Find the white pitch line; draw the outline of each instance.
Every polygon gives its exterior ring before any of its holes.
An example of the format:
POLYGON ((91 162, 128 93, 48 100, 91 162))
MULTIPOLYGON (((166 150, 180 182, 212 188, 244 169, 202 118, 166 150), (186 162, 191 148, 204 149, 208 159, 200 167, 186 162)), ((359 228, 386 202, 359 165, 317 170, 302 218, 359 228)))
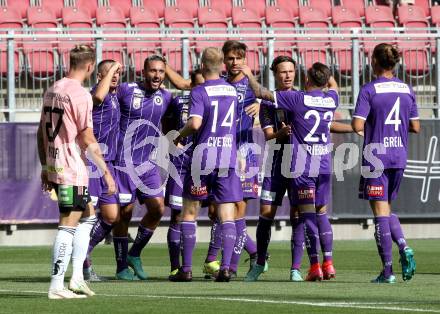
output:
MULTIPOLYGON (((379 310, 402 311, 407 311, 429 313, 440 313, 440 310, 423 309, 391 306, 377 306, 377 304, 389 305, 394 304, 405 304, 405 302, 398 303, 396 302, 385 303, 385 302, 380 303, 354 302, 312 302, 298 301, 276 300, 270 300, 252 299, 242 298, 210 297, 209 300, 224 301, 228 301, 248 303, 278 304, 301 305, 315 307, 351 308, 356 309, 374 309, 379 310), (367 305, 369 304, 376 304, 374 305, 367 305)), ((99 294, 96 296, 111 297, 117 298, 122 297, 131 297, 153 299, 177 299, 196 300, 207 301, 206 297, 188 296, 178 296, 156 295, 123 294, 99 294)), ((0 292, 26 293, 41 294, 47 294, 47 292, 40 291, 24 290, 19 291, 0 289, 0 292)))

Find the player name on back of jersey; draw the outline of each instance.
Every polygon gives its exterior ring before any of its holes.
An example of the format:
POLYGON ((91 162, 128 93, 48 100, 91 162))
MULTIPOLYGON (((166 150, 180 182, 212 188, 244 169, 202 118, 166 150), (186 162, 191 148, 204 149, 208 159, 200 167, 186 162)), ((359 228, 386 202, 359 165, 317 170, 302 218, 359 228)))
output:
POLYGON ((316 156, 320 156, 330 154, 332 150, 332 144, 314 144, 312 145, 306 145, 307 152, 311 155, 316 156))
POLYGON ((207 146, 210 147, 228 147, 228 148, 232 147, 233 143, 233 140, 232 135, 226 135, 228 136, 220 137, 214 137, 210 136, 207 141, 207 146))
POLYGON ((391 81, 392 82, 388 82, 376 83, 374 85, 376 93, 380 94, 385 93, 401 93, 410 94, 410 90, 408 85, 404 83, 391 81))
POLYGON ((384 147, 388 148, 399 147, 404 147, 403 145, 402 138, 399 136, 394 136, 390 137, 384 137, 383 142, 384 147))

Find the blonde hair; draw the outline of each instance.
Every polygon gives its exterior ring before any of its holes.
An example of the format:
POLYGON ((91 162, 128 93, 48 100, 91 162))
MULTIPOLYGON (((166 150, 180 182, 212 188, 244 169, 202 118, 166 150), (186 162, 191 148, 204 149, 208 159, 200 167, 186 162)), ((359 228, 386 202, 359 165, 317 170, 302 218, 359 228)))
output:
POLYGON ((76 45, 70 52, 70 67, 74 69, 78 69, 84 67, 87 63, 92 62, 93 64, 96 60, 96 56, 95 51, 91 46, 87 45, 76 45))
POLYGON ((201 59, 202 64, 203 64, 206 71, 206 72, 213 73, 217 73, 221 72, 223 61, 223 55, 222 51, 218 48, 214 47, 207 47, 203 52, 201 59))

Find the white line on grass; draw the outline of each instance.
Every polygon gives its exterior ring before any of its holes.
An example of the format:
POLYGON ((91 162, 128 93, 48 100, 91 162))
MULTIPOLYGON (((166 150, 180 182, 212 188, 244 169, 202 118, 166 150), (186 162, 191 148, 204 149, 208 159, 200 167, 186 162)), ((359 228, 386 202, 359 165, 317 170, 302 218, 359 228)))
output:
MULTIPOLYGON (((383 303, 353 302, 313 302, 299 301, 277 300, 270 300, 254 299, 242 298, 210 297, 209 300, 220 301, 228 301, 248 303, 278 304, 299 305, 317 307, 349 308, 358 309, 374 309, 379 310, 402 311, 407 311, 429 313, 440 313, 440 310, 414 308, 391 306, 377 306, 377 304, 389 305, 394 304, 405 304, 405 302, 398 303, 398 302, 383 303)), ((98 294, 98 296, 117 298, 120 297, 129 297, 153 299, 173 299, 196 300, 207 301, 206 297, 190 296, 179 296, 131 294, 98 294)), ((0 289, 0 292, 15 293, 47 294, 47 292, 40 291, 24 290, 19 291, 0 289)), ((407 303, 413 303, 412 301, 407 303)))

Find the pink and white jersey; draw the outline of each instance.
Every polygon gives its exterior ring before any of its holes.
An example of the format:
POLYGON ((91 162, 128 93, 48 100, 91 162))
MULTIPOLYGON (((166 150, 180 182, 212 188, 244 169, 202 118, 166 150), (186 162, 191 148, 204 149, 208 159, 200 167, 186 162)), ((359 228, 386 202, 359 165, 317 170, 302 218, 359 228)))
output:
POLYGON ((78 186, 88 186, 88 174, 85 162, 85 152, 80 149, 77 136, 81 132, 87 128, 93 128, 92 117, 92 112, 93 104, 91 95, 81 84, 78 80, 66 78, 64 78, 54 83, 46 92, 44 96, 41 118, 49 180, 54 183, 78 186))

